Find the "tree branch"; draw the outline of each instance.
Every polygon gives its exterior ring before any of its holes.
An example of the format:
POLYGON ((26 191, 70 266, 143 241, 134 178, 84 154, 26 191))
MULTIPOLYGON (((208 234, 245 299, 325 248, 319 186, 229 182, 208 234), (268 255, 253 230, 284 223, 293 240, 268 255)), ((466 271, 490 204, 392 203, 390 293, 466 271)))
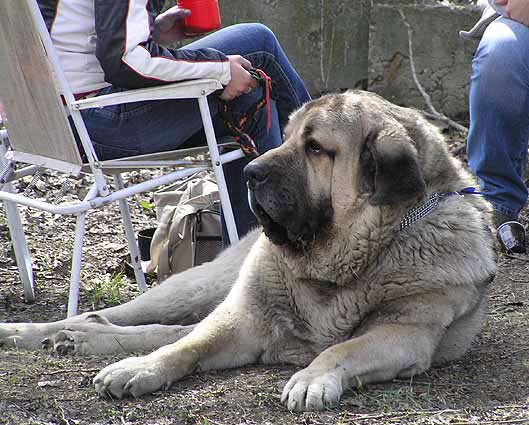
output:
POLYGON ((437 111, 433 105, 430 95, 425 91, 418 78, 416 71, 413 53, 413 43, 412 45, 413 30, 406 17, 402 9, 398 9, 404 24, 407 28, 408 36, 408 46, 410 66, 414 82, 425 101, 430 113, 434 118, 446 123, 458 130, 464 133, 468 132, 467 128, 449 118, 445 115, 437 111))

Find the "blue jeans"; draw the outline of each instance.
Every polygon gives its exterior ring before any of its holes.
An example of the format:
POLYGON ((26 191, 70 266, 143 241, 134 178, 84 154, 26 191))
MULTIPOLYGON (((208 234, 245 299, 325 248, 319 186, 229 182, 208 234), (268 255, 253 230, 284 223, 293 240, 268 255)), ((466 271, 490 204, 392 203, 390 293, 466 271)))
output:
POLYGON ((494 210, 515 219, 528 200, 528 191, 523 179, 524 172, 527 162, 527 155, 529 132, 529 27, 503 17, 490 24, 480 43, 472 63, 472 75, 470 89, 470 127, 467 144, 467 150, 469 166, 478 179, 486 199, 491 202, 494 210))
MULTIPOLYGON (((82 112, 90 136, 100 160, 172 150, 181 147, 190 147, 205 143, 197 100, 169 100, 140 102, 86 110, 82 112)), ((260 154, 282 144, 282 132, 291 112, 311 99, 300 77, 291 65, 273 33, 262 24, 240 24, 225 28, 187 45, 184 49, 214 48, 228 55, 237 54, 246 57, 254 67, 263 69, 272 79, 275 97, 275 101, 271 103, 272 125, 270 131, 266 127, 266 107, 261 110, 245 130, 254 139, 260 154)), ((246 183, 243 177, 242 170, 248 161, 244 158, 225 165, 224 170, 238 231, 241 236, 257 224, 248 206, 246 183)), ((257 89, 232 101, 231 106, 234 112, 243 114, 263 97, 262 89, 257 89)), ((217 138, 229 135, 218 115, 221 103, 215 94, 208 98, 217 138)), ((105 94, 126 90, 112 86, 101 90, 98 94, 105 94)))

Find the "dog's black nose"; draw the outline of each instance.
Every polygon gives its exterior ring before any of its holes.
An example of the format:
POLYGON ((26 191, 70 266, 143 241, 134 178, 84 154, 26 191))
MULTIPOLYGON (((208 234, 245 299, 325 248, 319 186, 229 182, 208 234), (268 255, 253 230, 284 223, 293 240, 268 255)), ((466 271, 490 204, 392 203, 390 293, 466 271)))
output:
POLYGON ((247 165, 244 169, 244 176, 251 182, 261 182, 267 179, 268 173, 268 167, 264 165, 259 162, 254 160, 247 165))

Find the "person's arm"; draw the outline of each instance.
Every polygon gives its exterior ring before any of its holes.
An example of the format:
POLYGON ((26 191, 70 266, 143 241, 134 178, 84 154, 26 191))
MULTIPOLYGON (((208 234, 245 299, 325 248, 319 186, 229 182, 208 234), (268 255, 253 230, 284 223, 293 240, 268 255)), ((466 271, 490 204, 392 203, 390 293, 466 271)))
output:
POLYGON ((529 0, 494 0, 494 6, 501 9, 503 15, 511 19, 519 22, 529 27, 529 0))
MULTIPOLYGON (((152 31, 152 36, 155 42, 163 44, 173 43, 181 40, 185 38, 184 25, 184 19, 192 13, 188 10, 179 8, 178 6, 174 6, 156 17, 152 31)), ((224 100, 231 100, 235 98, 257 86, 257 82, 252 78, 248 71, 252 65, 248 60, 238 55, 227 55, 230 65, 230 69, 231 79, 220 96, 224 100)))
POLYGON ((218 79, 224 86, 231 82, 230 58, 221 52, 214 49, 205 49, 191 50, 166 48, 155 42, 151 35, 151 27, 158 11, 150 10, 150 4, 144 0, 95 0, 95 26, 97 38, 96 55, 105 73, 105 80, 117 86, 127 88, 139 88, 164 84, 188 79, 207 78, 218 79))

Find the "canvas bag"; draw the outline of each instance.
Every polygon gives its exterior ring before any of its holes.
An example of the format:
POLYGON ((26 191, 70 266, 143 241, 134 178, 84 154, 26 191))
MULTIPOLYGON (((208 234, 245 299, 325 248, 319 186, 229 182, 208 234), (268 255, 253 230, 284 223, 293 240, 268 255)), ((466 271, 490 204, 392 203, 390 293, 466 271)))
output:
POLYGON ((176 184, 154 194, 158 224, 153 236, 150 249, 151 261, 147 268, 147 272, 157 271, 158 280, 162 280, 172 274, 178 273, 196 265, 212 260, 222 249, 220 212, 220 205, 218 189, 213 173, 209 171, 202 171, 176 184))

